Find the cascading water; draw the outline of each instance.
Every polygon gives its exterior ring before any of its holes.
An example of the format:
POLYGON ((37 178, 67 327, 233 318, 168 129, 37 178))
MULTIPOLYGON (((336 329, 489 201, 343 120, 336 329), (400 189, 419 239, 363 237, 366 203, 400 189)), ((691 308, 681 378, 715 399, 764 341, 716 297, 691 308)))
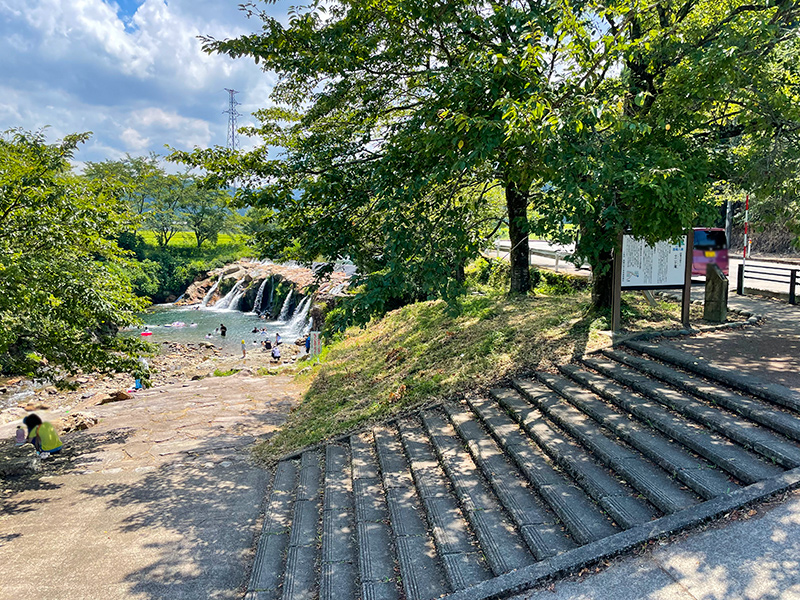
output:
POLYGON ((306 296, 297 307, 293 316, 289 322, 288 327, 293 330, 301 328, 304 324, 310 310, 311 304, 311 296, 306 296))
POLYGON ((240 291, 244 280, 240 278, 236 283, 232 289, 228 293, 225 297, 214 305, 214 308, 218 309, 223 310, 229 309, 233 303, 233 299, 237 299, 237 305, 240 298, 240 291))
POLYGON ((232 298, 226 310, 234 311, 239 310, 239 306, 243 297, 245 296, 246 291, 240 291, 232 298))
POLYGON ((257 315, 260 311, 261 305, 264 289, 268 281, 269 280, 265 278, 262 282, 258 289, 257 293, 253 307, 252 313, 257 315))
POLYGON ((205 307, 212 296, 217 290, 221 280, 221 278, 214 283, 208 293, 204 297, 201 303, 201 307, 205 307))
POLYGON ((291 299, 294 290, 290 289, 283 304, 281 311, 278 318, 278 321, 286 321, 289 315, 289 311, 291 304, 291 299))
POLYGON ((274 281, 274 275, 271 275, 270 280, 270 291, 269 298, 267 306, 267 311, 269 314, 269 318, 272 318, 273 302, 274 292, 275 288, 274 281))

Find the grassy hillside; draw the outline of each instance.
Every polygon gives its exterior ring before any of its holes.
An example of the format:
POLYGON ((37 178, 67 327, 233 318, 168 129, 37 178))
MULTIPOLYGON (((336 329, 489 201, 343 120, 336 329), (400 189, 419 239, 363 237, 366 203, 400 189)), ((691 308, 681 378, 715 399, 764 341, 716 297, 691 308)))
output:
MULTIPOLYGON (((608 318, 590 313, 588 293, 582 292, 569 295, 510 297, 497 293, 467 296, 458 315, 452 315, 444 301, 417 303, 392 312, 362 329, 351 328, 324 350, 319 363, 301 363, 301 378, 309 385, 303 403, 294 411, 285 427, 257 449, 257 455, 269 462, 290 451, 354 429, 419 405, 462 394, 471 390, 484 390, 508 380, 512 376, 529 373, 608 343, 609 337, 599 332, 608 328, 608 318)), ((623 316, 627 330, 661 329, 680 326, 680 306, 676 303, 662 303, 652 309, 640 295, 626 295, 623 316)))

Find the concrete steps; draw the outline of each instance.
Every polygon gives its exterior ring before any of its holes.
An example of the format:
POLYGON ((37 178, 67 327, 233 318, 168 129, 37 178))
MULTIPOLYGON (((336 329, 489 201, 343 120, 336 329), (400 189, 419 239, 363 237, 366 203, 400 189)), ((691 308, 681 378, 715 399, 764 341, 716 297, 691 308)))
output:
POLYGON ((650 344, 633 343, 549 372, 458 402, 446 403, 288 457, 277 465, 246 597, 250 600, 431 600, 442 596, 480 598, 518 592, 542 579, 692 523, 758 496, 800 476, 800 400, 794 392, 767 383, 747 380, 720 367, 675 352, 650 344))

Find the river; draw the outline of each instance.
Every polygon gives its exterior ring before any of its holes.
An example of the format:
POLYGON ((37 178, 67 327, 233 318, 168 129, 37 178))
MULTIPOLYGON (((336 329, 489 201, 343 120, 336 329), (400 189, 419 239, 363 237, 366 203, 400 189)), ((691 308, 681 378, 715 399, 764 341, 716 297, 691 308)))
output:
POLYGON ((144 324, 137 329, 123 331, 124 335, 141 335, 145 330, 153 334, 142 338, 155 343, 168 342, 189 343, 208 342, 212 343, 226 353, 241 353, 241 340, 245 340, 248 350, 260 347, 262 341, 268 339, 274 343, 276 333, 280 334, 284 343, 291 344, 300 338, 304 338, 310 329, 309 310, 311 303, 310 298, 304 298, 291 315, 283 315, 277 320, 265 320, 253 313, 207 307, 196 308, 192 306, 156 305, 140 316, 144 324), (227 335, 222 338, 219 329, 222 324, 227 328, 227 335), (254 333, 253 328, 267 331, 254 333))

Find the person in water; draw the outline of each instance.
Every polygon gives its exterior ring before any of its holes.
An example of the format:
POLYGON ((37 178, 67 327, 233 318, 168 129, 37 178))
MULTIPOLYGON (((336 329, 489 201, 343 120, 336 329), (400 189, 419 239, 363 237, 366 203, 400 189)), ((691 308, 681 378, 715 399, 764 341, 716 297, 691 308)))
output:
POLYGON ((282 343, 280 333, 276 333, 275 344, 276 347, 282 343))
POLYGON ((227 328, 223 325, 225 324, 220 324, 220 328, 219 329, 221 337, 225 337, 227 332, 227 328))
POLYGON ((51 423, 42 421, 40 417, 33 412, 23 419, 23 424, 28 428, 27 441, 33 444, 37 452, 57 453, 62 449, 62 443, 51 423))

